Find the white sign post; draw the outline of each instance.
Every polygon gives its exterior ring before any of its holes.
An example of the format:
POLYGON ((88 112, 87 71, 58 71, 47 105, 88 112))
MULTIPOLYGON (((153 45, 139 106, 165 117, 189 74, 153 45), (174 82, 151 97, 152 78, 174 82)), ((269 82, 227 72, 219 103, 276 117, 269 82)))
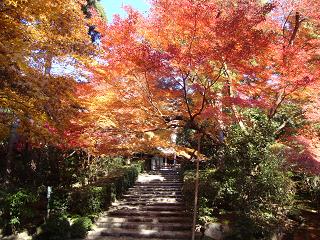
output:
POLYGON ((52 186, 48 186, 47 189, 47 219, 49 218, 50 214, 50 200, 52 192, 52 186))

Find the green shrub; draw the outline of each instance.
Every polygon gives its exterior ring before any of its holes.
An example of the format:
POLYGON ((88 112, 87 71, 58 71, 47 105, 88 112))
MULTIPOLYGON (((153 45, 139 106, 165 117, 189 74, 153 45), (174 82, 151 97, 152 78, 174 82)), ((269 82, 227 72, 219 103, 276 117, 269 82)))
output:
POLYGON ((109 207, 112 203, 113 202, 116 200, 116 191, 114 183, 109 183, 105 185, 104 184, 105 189, 104 194, 105 192, 104 197, 104 206, 105 208, 109 207))
POLYGON ((300 195, 304 198, 309 199, 311 202, 311 206, 314 207, 320 212, 320 175, 314 175, 304 174, 300 174, 299 189, 300 187, 300 195))
MULTIPOLYGON (((84 180, 89 177, 89 170, 81 171, 77 167, 80 162, 81 158, 87 157, 84 152, 77 152, 63 160, 63 165, 55 161, 56 167, 60 169, 57 174, 50 174, 46 168, 42 174, 43 179, 37 179, 37 185, 40 181, 38 192, 24 189, 4 190, 0 190, 0 228, 4 228, 4 233, 10 234, 15 231, 27 228, 34 231, 35 226, 39 226, 46 213, 47 202, 45 197, 46 189, 42 181, 45 181, 47 185, 49 179, 50 185, 54 187, 49 204, 52 214, 56 216, 60 215, 77 214, 83 216, 97 216, 98 213, 110 206, 117 196, 121 196, 127 189, 133 185, 138 175, 143 169, 143 160, 130 165, 125 165, 125 160, 122 158, 102 158, 97 162, 99 163, 98 170, 102 177, 97 182, 78 189, 70 189, 71 184, 78 182, 76 181, 84 180), (111 179, 108 175, 114 175, 111 179), (48 179, 47 175, 51 175, 48 179)), ((44 232, 41 236, 45 239, 43 236, 50 235, 52 221, 58 221, 63 223, 62 218, 54 219, 50 218, 47 223, 42 226, 44 232)), ((55 160, 61 152, 51 149, 51 158, 55 160)), ((47 164, 45 161, 41 163, 47 164)))
MULTIPOLYGON (((211 222, 215 220, 214 213, 214 208, 215 206, 213 202, 217 196, 218 188, 216 180, 215 181, 213 175, 216 171, 216 169, 208 169, 206 170, 201 170, 199 177, 200 177, 199 182, 199 201, 198 216, 197 214, 198 219, 198 223, 203 225, 208 222, 211 222)), ((187 206, 189 211, 193 211, 194 202, 195 180, 195 175, 194 171, 185 171, 183 180, 184 182, 182 189, 187 206)))
POLYGON ((101 211, 104 205, 104 201, 105 201, 104 197, 105 193, 105 189, 103 187, 99 187, 93 186, 94 187, 90 187, 88 193, 87 198, 88 196, 88 203, 87 207, 89 207, 89 212, 93 213, 97 213, 101 211))
POLYGON ((121 197, 124 192, 125 192, 127 188, 126 186, 128 185, 127 180, 128 179, 124 176, 119 176, 114 179, 115 182, 116 194, 117 197, 121 197))
POLYGON ((77 219, 76 219, 71 226, 70 233, 71 231, 71 237, 74 238, 85 238, 88 232, 89 231, 93 228, 92 227, 93 224, 90 218, 86 217, 81 217, 77 219))
MULTIPOLYGON (((278 228, 284 226, 287 219, 287 214, 293 205, 295 193, 295 187, 291 178, 291 173, 284 167, 284 157, 271 151, 272 146, 275 142, 275 138, 272 134, 275 130, 263 119, 257 119, 260 120, 244 132, 239 126, 233 126, 226 136, 224 145, 216 155, 220 157, 216 160, 217 169, 207 169, 200 172, 199 212, 198 219, 200 223, 208 221, 219 213, 224 212, 229 212, 236 216, 236 221, 234 224, 240 229, 237 239, 259 239, 267 237, 278 228)), ((192 206, 194 190, 194 172, 185 172, 183 192, 191 199, 186 201, 192 206)))
POLYGON ((238 224, 247 230, 246 236, 257 236, 260 234, 265 237, 280 227, 285 225, 287 218, 287 214, 294 202, 295 188, 293 181, 291 179, 291 173, 285 169, 284 163, 285 159, 280 154, 276 155, 271 149, 275 141, 272 135, 272 127, 262 121, 245 132, 238 127, 233 128, 226 139, 226 144, 223 150, 223 165, 216 173, 215 179, 219 181, 219 189, 216 202, 238 211, 238 224), (248 232, 251 229, 251 235, 248 232))
POLYGON ((38 234, 35 238, 37 240, 55 240, 70 239, 70 224, 68 220, 65 216, 57 215, 53 215, 40 227, 40 231, 38 234))
POLYGON ((139 173, 143 172, 145 167, 144 164, 145 166, 145 161, 143 160, 139 160, 141 161, 137 161, 136 163, 132 165, 136 170, 136 171, 137 177, 139 173))
POLYGON ((39 200, 39 198, 37 194, 30 191, 26 189, 17 189, 19 190, 5 191, 1 191, 0 196, 0 209, 3 227, 8 233, 17 231, 18 230, 31 219, 34 217, 34 212, 32 207, 35 202, 39 200))
POLYGON ((80 214, 81 216, 98 213, 102 210, 105 205, 106 197, 105 199, 106 193, 106 188, 98 186, 87 186, 84 188, 79 189, 71 194, 71 200, 70 209, 72 213, 80 214))
POLYGON ((68 209, 70 204, 71 199, 70 194, 70 190, 68 189, 53 189, 50 199, 50 204, 49 204, 51 212, 55 213, 56 214, 67 214, 68 209))
POLYGON ((115 185, 117 198, 118 197, 119 197, 126 191, 131 187, 133 186, 139 174, 142 170, 142 163, 140 162, 137 163, 130 166, 125 166, 116 170, 117 175, 114 177, 113 181, 115 185))
POLYGON ((109 177, 104 178, 100 178, 94 185, 89 185, 85 187, 79 189, 71 194, 71 200, 70 209, 71 213, 78 214, 85 216, 98 213, 109 206, 114 201, 116 197, 120 197, 126 190, 134 185, 135 181, 142 170, 142 161, 137 163, 129 166, 118 167, 111 172, 109 177))

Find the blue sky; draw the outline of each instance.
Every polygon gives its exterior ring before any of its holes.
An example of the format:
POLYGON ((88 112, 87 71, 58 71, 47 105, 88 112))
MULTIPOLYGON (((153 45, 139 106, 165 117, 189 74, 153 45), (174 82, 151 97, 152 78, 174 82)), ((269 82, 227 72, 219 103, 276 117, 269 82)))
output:
POLYGON ((150 3, 149 5, 148 0, 102 0, 100 1, 104 8, 107 15, 108 21, 109 22, 111 22, 113 18, 111 17, 115 14, 120 14, 121 16, 125 16, 125 12, 122 8, 123 5, 130 5, 134 8, 138 10, 142 13, 146 13, 149 9, 150 7, 150 3))

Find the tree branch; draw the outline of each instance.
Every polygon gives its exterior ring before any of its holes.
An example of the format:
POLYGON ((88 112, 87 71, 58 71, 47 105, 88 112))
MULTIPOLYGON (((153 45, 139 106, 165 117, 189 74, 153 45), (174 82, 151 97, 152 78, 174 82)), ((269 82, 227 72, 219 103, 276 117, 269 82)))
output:
POLYGON ((187 88, 186 83, 187 85, 186 81, 189 76, 189 72, 184 78, 183 76, 183 86, 184 100, 187 107, 187 110, 191 121, 193 121, 193 118, 191 110, 188 102, 187 95, 187 88))
MULTIPOLYGON (((247 130, 242 120, 241 119, 240 114, 237 109, 235 105, 232 102, 231 104, 231 109, 234 115, 237 122, 241 128, 244 132, 247 132, 247 130)), ((230 75, 228 73, 226 63, 224 63, 224 71, 228 79, 227 84, 228 91, 228 95, 230 98, 233 97, 233 92, 231 86, 230 75)))
MULTIPOLYGON (((146 92, 148 101, 150 104, 159 115, 164 122, 165 122, 165 118, 164 120, 163 115, 161 111, 155 104, 153 100, 151 92, 150 87, 146 74, 146 72, 144 72, 144 77, 146 85, 146 86, 147 87, 142 89, 146 91, 144 92, 146 92)), ((138 77, 133 73, 132 73, 135 78, 136 78, 138 82, 139 81, 138 77)))
POLYGON ((304 20, 303 18, 301 21, 301 17, 299 12, 296 12, 295 17, 295 24, 294 29, 292 33, 290 38, 288 46, 289 45, 293 45, 293 43, 297 35, 299 28, 301 25, 301 24, 304 20))
POLYGON ((281 104, 284 100, 286 96, 286 89, 283 89, 283 91, 277 94, 277 98, 275 103, 273 107, 270 110, 268 116, 269 119, 272 119, 275 114, 276 114, 277 110, 281 104))
POLYGON ((292 9, 286 18, 282 28, 283 34, 284 39, 286 39, 285 34, 285 27, 289 19, 289 17, 290 17, 293 10, 292 9))

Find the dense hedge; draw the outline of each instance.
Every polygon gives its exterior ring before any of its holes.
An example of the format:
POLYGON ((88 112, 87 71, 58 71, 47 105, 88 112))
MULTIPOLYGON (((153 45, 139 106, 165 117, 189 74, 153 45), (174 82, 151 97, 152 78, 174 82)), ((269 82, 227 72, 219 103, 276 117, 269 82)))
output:
POLYGON ((70 230, 71 236, 71 238, 85 238, 87 234, 87 232, 91 230, 93 224, 90 218, 86 217, 81 217, 77 219, 76 219, 71 226, 70 230))
POLYGON ((54 231, 50 228, 50 221, 48 226, 48 222, 43 225, 41 233, 39 237, 46 236, 38 239, 60 239, 62 233, 63 235, 63 239, 76 238, 82 238, 86 236, 87 232, 91 228, 92 222, 100 212, 108 208, 115 199, 120 197, 129 188, 133 186, 139 174, 143 169, 143 162, 138 162, 129 166, 119 166, 111 171, 108 176, 100 178, 94 183, 78 189, 66 193, 62 191, 56 193, 55 201, 59 202, 58 198, 59 194, 64 199, 59 199, 61 201, 65 200, 65 203, 59 205, 67 206, 67 208, 61 208, 55 209, 55 214, 66 215, 81 216, 74 220, 72 225, 67 227, 63 220, 65 218, 54 218, 52 221, 63 224, 66 229, 64 229, 64 233, 55 230, 55 226, 52 226, 54 231), (53 233, 57 232, 57 236, 53 233))
MULTIPOLYGON (((130 187, 132 187, 140 172, 144 169, 142 160, 130 165, 117 165, 111 170, 107 176, 99 178, 96 182, 79 188, 74 188, 62 186, 53 188, 50 204, 51 216, 39 229, 37 239, 67 239, 76 235, 78 230, 80 236, 84 236, 89 229, 90 221, 94 219, 100 212, 108 208, 115 199, 120 197, 130 187), (70 226, 68 219, 76 217, 74 224, 70 226)), ((0 230, 2 229, 4 234, 9 234, 23 230, 32 228, 31 234, 36 231, 36 226, 40 225, 46 215, 46 187, 41 186, 31 190, 23 188, 15 189, 0 190, 0 230)))
POLYGON ((40 228, 40 230, 38 234, 35 238, 35 240, 55 240, 70 239, 70 224, 66 216, 60 215, 52 215, 40 228))
POLYGON ((136 179, 143 168, 141 162, 128 166, 123 166, 113 170, 110 175, 104 178, 101 178, 95 183, 76 190, 71 193, 70 206, 70 212, 74 214, 78 214, 82 216, 95 214, 98 213, 110 205, 115 199, 120 197, 128 188, 133 186, 136 179))
POLYGON ((2 229, 4 234, 10 234, 16 231, 19 231, 26 227, 30 227, 32 220, 36 218, 41 219, 41 208, 44 207, 41 203, 41 199, 39 193, 34 190, 20 188, 16 189, 4 189, 0 190, 0 229, 2 229))

